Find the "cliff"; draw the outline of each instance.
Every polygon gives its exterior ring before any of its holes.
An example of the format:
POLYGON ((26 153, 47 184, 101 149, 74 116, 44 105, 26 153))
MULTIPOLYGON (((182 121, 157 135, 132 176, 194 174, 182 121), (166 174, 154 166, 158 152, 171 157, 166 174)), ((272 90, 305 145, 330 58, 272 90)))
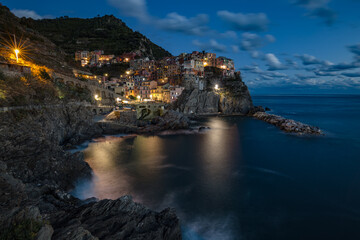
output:
POLYGON ((177 110, 186 114, 219 114, 217 113, 226 114, 248 114, 253 107, 253 105, 251 97, 247 87, 239 75, 233 78, 225 78, 217 76, 205 77, 206 87, 203 91, 196 88, 184 90, 182 94, 179 98, 173 105, 173 109, 177 110), (215 85, 219 86, 217 90, 215 90, 215 85))
POLYGON ((71 196, 67 192, 73 188, 76 180, 90 178, 92 174, 90 167, 83 159, 83 153, 71 154, 63 150, 65 146, 75 144, 92 137, 100 136, 103 130, 92 122, 93 115, 89 110, 77 104, 68 104, 62 106, 29 110, 19 110, 7 112, 0 114, 0 141, 1 145, 0 152, 0 239, 48 239, 52 236, 57 239, 180 239, 181 235, 179 222, 173 210, 167 209, 159 213, 152 211, 141 205, 134 203, 130 197, 124 197, 117 200, 106 200, 97 202, 93 199, 82 201, 71 196))

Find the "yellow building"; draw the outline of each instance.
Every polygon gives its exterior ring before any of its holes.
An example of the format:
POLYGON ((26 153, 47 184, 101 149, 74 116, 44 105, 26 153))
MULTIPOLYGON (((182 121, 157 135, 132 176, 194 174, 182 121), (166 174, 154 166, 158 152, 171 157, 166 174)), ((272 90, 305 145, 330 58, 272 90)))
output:
POLYGON ((157 88, 156 89, 152 89, 151 92, 150 98, 155 101, 163 101, 163 90, 162 86, 157 86, 157 88))

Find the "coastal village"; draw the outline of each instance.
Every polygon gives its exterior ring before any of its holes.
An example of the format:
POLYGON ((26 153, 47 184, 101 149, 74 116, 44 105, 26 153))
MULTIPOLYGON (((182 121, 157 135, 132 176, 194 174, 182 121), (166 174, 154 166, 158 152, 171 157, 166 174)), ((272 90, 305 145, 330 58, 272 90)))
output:
POLYGON ((124 74, 117 76, 110 76, 106 73, 102 76, 94 75, 88 72, 74 70, 75 77, 82 79, 98 81, 105 88, 112 91, 119 96, 116 100, 126 102, 132 101, 143 102, 155 102, 172 103, 179 97, 184 89, 195 89, 204 90, 206 87, 205 79, 210 72, 206 70, 215 68, 219 71, 223 77, 234 77, 236 73, 233 60, 225 57, 217 57, 215 53, 200 52, 184 53, 174 57, 166 57, 160 60, 153 60, 148 57, 142 57, 134 53, 127 53, 120 56, 110 55, 104 55, 104 50, 98 50, 94 51, 77 51, 75 54, 75 60, 80 63, 84 67, 95 67, 100 68, 113 64, 128 63, 129 67, 124 74))

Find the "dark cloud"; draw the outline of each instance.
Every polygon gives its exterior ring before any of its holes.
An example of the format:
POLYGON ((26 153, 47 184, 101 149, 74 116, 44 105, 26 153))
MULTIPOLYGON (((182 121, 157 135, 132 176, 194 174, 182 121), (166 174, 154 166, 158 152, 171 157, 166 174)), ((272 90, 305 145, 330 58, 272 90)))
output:
POLYGON ((194 39, 193 44, 198 47, 202 50, 211 50, 219 52, 227 52, 227 47, 224 45, 217 42, 216 40, 212 39, 207 43, 204 43, 194 39))
POLYGON ((355 59, 358 61, 360 61, 360 44, 355 44, 357 45, 352 45, 347 47, 349 51, 353 53, 355 55, 355 59))
POLYGON ((296 0, 291 2, 295 5, 300 6, 308 10, 306 16, 321 18, 328 26, 332 25, 336 19, 337 15, 335 11, 328 7, 328 2, 329 4, 330 0, 296 0))
POLYGON ((248 51, 251 55, 252 58, 259 58, 262 54, 262 53, 258 51, 261 47, 265 46, 266 44, 274 42, 276 40, 274 36, 270 35, 261 36, 257 34, 246 32, 242 34, 242 37, 240 43, 240 49, 244 51, 248 51))
POLYGON ((242 35, 241 46, 241 50, 248 51, 253 51, 263 46, 263 40, 259 35, 251 33, 243 33, 242 35))
POLYGON ((256 14, 252 13, 248 14, 239 13, 235 13, 227 11, 223 10, 225 11, 218 11, 217 14, 220 18, 231 26, 234 30, 247 31, 264 31, 266 30, 269 23, 269 21, 266 14, 262 13, 258 13, 256 14))
POLYGON ((265 71, 259 68, 258 66, 254 65, 247 65, 243 67, 240 70, 254 74, 257 74, 260 78, 261 79, 266 80, 270 80, 287 78, 288 76, 287 74, 273 71, 265 71))
POLYGON ((295 55, 295 57, 296 57, 302 61, 302 64, 306 66, 311 65, 320 65, 327 66, 331 65, 331 62, 317 59, 317 58, 311 55, 305 54, 301 55, 295 55))
POLYGON ((306 80, 318 78, 318 76, 312 76, 300 74, 295 74, 295 77, 300 80, 306 80))
POLYGON ((313 71, 315 75, 324 77, 327 76, 336 76, 339 74, 332 72, 325 72, 317 70, 313 70, 313 71))
POLYGON ((360 77, 360 72, 355 72, 351 73, 343 73, 340 75, 347 77, 360 77))
POLYGON ((336 11, 335 13, 332 9, 331 9, 327 7, 322 7, 324 8, 317 8, 307 14, 309 16, 322 18, 327 25, 330 26, 334 23, 337 17, 336 11))
POLYGON ((360 67, 360 63, 355 62, 351 63, 342 62, 344 63, 334 64, 333 64, 324 68, 320 69, 321 71, 326 72, 334 72, 348 70, 355 69, 360 67))

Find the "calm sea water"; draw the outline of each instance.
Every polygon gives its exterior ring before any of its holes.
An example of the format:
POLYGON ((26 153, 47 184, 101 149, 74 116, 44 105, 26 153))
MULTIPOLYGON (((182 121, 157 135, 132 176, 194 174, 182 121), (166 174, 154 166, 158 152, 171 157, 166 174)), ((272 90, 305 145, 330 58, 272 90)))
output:
POLYGON ((160 210, 166 207, 175 207, 181 220, 184 239, 345 239, 360 239, 360 96, 256 96, 252 98, 256 104, 270 107, 273 113, 318 126, 326 132, 325 137, 300 137, 287 134, 268 124, 248 117, 212 117, 206 119, 200 124, 210 126, 211 130, 201 134, 110 137, 91 143, 85 151, 86 160, 94 170, 94 178, 91 184, 79 184, 75 194, 84 197, 96 196, 101 199, 107 198, 114 199, 127 194, 133 195, 134 199, 156 210, 160 210))

